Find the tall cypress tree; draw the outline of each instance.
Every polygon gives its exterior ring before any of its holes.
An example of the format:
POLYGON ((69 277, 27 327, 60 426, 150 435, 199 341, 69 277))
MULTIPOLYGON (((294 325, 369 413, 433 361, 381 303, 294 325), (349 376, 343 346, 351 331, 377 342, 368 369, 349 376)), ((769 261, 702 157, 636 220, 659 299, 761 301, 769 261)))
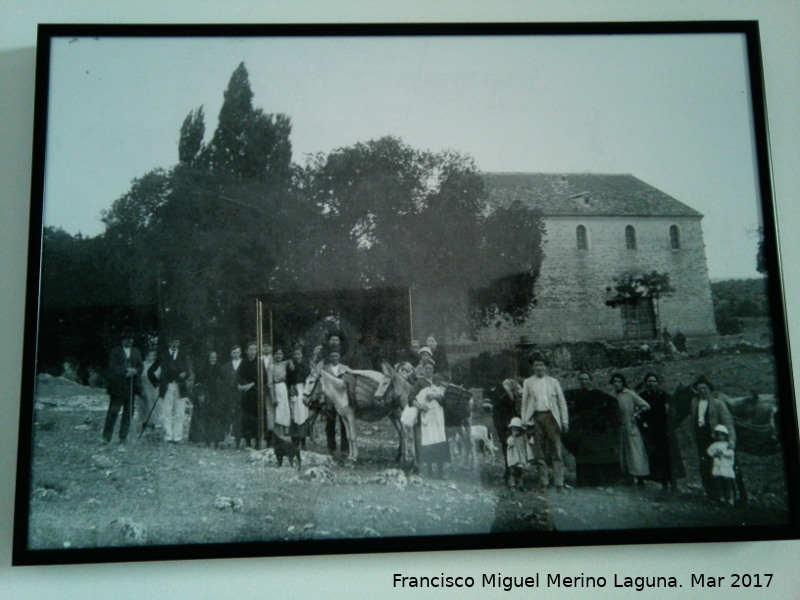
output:
POLYGON ((203 147, 202 143, 205 132, 204 115, 202 105, 200 107, 190 112, 185 119, 180 130, 179 147, 179 162, 182 164, 192 164, 197 160, 201 153, 203 147))
POLYGON ((250 86, 249 76, 244 63, 240 63, 232 75, 224 94, 224 100, 219 114, 218 125, 209 146, 209 158, 212 171, 231 175, 237 179, 273 179, 277 177, 288 177, 291 160, 291 145, 289 139, 291 131, 290 119, 284 115, 267 114, 253 107, 253 93, 250 86))

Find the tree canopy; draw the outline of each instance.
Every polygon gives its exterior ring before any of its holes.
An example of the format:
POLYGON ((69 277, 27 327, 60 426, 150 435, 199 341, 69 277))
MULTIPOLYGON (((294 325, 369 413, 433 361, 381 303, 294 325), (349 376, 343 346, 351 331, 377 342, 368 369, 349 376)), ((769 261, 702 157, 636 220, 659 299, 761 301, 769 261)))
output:
POLYGON ((191 109, 178 130, 177 164, 152 170, 133 181, 130 189, 101 213, 107 230, 91 243, 56 230, 45 232, 43 283, 54 297, 105 297, 111 301, 156 306, 161 327, 200 340, 230 343, 253 330, 253 297, 260 293, 302 290, 407 287, 439 290, 438 311, 450 311, 454 295, 471 295, 478 320, 490 310, 522 316, 532 304, 533 282, 541 260, 541 215, 520 205, 494 207, 487 200, 481 175, 471 157, 455 151, 433 152, 414 149, 391 135, 310 157, 301 165, 292 164, 291 121, 287 115, 269 114, 254 107, 247 69, 240 63, 229 80, 215 130, 207 143, 204 108, 191 109), (105 277, 89 276, 79 291, 53 292, 78 270, 91 267, 93 273, 108 273, 105 277))
POLYGON ((655 300, 670 296, 674 293, 675 289, 670 282, 670 277, 668 273, 662 273, 654 270, 640 273, 630 271, 614 278, 613 292, 611 287, 607 288, 607 294, 606 305, 614 307, 624 304, 637 304, 641 298, 650 298, 655 300))
POLYGON ((452 151, 435 153, 413 149, 396 137, 385 137, 313 157, 298 176, 298 190, 316 210, 311 259, 299 273, 304 278, 335 287, 374 286, 406 286, 438 291, 441 299, 429 309, 445 313, 452 308, 455 296, 470 294, 479 320, 492 308, 521 317, 531 305, 534 277, 542 260, 540 214, 518 204, 496 209, 487 200, 482 177, 471 157, 452 151))

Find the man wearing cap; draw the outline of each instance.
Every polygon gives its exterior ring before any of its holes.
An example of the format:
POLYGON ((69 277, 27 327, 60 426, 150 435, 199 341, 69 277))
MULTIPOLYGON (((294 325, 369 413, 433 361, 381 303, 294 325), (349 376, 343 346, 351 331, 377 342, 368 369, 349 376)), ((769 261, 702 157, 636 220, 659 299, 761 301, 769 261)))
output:
POLYGON ((163 399, 162 414, 165 440, 170 443, 180 443, 183 438, 183 431, 185 419, 185 405, 187 393, 186 383, 191 373, 189 362, 186 356, 180 349, 180 341, 178 337, 174 336, 170 338, 167 353, 159 357, 150 367, 147 372, 148 377, 153 385, 158 385, 159 391, 159 399, 163 399))
POLYGON ((104 443, 109 443, 112 439, 117 416, 122 408, 122 417, 119 430, 119 439, 121 444, 125 442, 129 431, 134 397, 140 393, 140 383, 139 378, 143 369, 143 364, 139 350, 133 347, 133 331, 129 328, 125 328, 121 335, 121 345, 113 349, 109 356, 108 384, 107 389, 110 399, 102 436, 104 443))
POLYGON ((552 469, 554 486, 560 491, 564 491, 564 471, 562 453, 561 435, 567 433, 569 424, 567 405, 560 383, 554 378, 547 375, 547 365, 543 356, 535 355, 531 358, 534 374, 523 382, 521 409, 521 419, 527 425, 534 425, 534 438, 537 467, 540 485, 545 488, 549 483, 548 462, 552 469))

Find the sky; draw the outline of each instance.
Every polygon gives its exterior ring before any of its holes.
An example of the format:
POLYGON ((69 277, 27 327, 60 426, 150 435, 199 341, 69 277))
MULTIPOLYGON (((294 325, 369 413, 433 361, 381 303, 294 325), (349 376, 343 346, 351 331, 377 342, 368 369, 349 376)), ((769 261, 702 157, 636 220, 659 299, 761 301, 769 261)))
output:
POLYGON ((736 34, 677 34, 673 35, 580 36, 257 38, 63 38, 52 41, 45 178, 45 224, 92 236, 104 231, 99 213, 129 189, 132 180, 157 167, 168 168, 176 163, 179 129, 188 112, 202 105, 206 116, 206 139, 211 137, 229 78, 240 61, 248 68, 256 108, 291 116, 294 162, 303 162, 306 156, 393 134, 412 147, 436 151, 453 149, 473 156, 480 170, 490 172, 630 173, 703 213, 703 225, 710 278, 756 277, 755 257, 760 214, 744 36, 736 34))

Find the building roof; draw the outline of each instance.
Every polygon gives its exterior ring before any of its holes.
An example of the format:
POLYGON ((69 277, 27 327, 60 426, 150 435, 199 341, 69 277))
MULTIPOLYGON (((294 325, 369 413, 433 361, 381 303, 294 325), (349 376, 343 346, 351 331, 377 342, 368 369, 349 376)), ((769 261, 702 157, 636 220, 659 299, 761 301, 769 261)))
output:
POLYGON ((701 218, 702 214, 663 192, 629 174, 561 174, 539 173, 483 173, 487 193, 491 203, 502 206, 518 200, 530 206, 541 209, 545 216, 676 216, 701 218))

